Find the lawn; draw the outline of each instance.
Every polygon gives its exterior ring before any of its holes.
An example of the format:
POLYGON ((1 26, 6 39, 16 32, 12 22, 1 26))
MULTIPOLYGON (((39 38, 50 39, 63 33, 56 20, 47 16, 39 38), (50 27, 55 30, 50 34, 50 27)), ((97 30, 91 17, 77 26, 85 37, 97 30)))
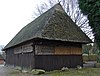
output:
POLYGON ((66 71, 63 72, 59 71, 51 72, 47 75, 52 76, 100 76, 100 68, 83 68, 85 69, 78 70, 74 69, 70 69, 66 71))
POLYGON ((70 69, 65 71, 57 70, 52 71, 48 72, 44 73, 46 74, 37 75, 33 75, 30 73, 23 73, 16 71, 14 71, 10 73, 11 75, 9 76, 100 76, 100 68, 84 68, 79 70, 75 69, 70 69))

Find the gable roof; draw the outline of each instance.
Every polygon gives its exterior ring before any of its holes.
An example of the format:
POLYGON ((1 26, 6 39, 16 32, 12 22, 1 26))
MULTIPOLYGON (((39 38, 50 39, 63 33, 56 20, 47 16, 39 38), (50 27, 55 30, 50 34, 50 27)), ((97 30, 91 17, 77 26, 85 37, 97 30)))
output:
POLYGON ((36 38, 40 38, 52 40, 59 40, 63 41, 76 42, 86 43, 90 43, 91 41, 86 35, 86 34, 82 32, 80 28, 76 25, 66 13, 60 4, 59 2, 58 4, 57 4, 47 11, 41 15, 33 21, 23 28, 19 32, 8 44, 4 49, 6 49, 10 47, 14 46, 26 41, 36 38))

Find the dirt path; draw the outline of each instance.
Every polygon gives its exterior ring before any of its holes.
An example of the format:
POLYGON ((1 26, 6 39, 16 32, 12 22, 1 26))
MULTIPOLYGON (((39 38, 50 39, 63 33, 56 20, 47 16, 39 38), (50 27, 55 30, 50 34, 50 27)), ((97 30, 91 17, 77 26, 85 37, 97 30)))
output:
POLYGON ((9 72, 12 70, 10 69, 9 68, 4 66, 5 65, 0 65, 0 76, 9 76, 9 72))

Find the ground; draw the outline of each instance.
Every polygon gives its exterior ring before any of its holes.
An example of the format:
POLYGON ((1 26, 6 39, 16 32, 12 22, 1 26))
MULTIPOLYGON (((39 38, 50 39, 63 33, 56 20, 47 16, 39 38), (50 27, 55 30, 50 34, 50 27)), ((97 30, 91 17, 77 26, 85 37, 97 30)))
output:
POLYGON ((12 71, 11 68, 5 67, 4 65, 0 65, 0 76, 9 76, 9 73, 12 71))
MULTIPOLYGON (((40 76, 67 76, 65 75, 70 76, 100 76, 100 68, 85 68, 81 69, 80 70, 78 69, 69 69, 65 71, 57 70, 49 72, 44 73, 46 74, 39 75, 40 76)), ((10 67, 11 68, 4 66, 0 65, 0 76, 38 76, 38 75, 33 75, 30 73, 22 73, 10 67)))
POLYGON ((0 65, 0 76, 34 76, 26 73, 24 73, 18 72, 18 71, 11 67, 3 66, 5 65, 0 65))

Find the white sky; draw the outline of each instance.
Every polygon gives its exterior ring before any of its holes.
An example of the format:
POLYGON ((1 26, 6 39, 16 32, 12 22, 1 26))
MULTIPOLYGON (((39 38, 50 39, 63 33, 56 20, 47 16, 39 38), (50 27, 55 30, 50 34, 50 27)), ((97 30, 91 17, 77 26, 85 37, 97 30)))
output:
POLYGON ((42 3, 43 1, 47 1, 45 0, 0 0, 0 45, 5 45, 19 32, 22 28, 23 27, 29 23, 33 20, 33 15, 37 5, 38 4, 42 3))

